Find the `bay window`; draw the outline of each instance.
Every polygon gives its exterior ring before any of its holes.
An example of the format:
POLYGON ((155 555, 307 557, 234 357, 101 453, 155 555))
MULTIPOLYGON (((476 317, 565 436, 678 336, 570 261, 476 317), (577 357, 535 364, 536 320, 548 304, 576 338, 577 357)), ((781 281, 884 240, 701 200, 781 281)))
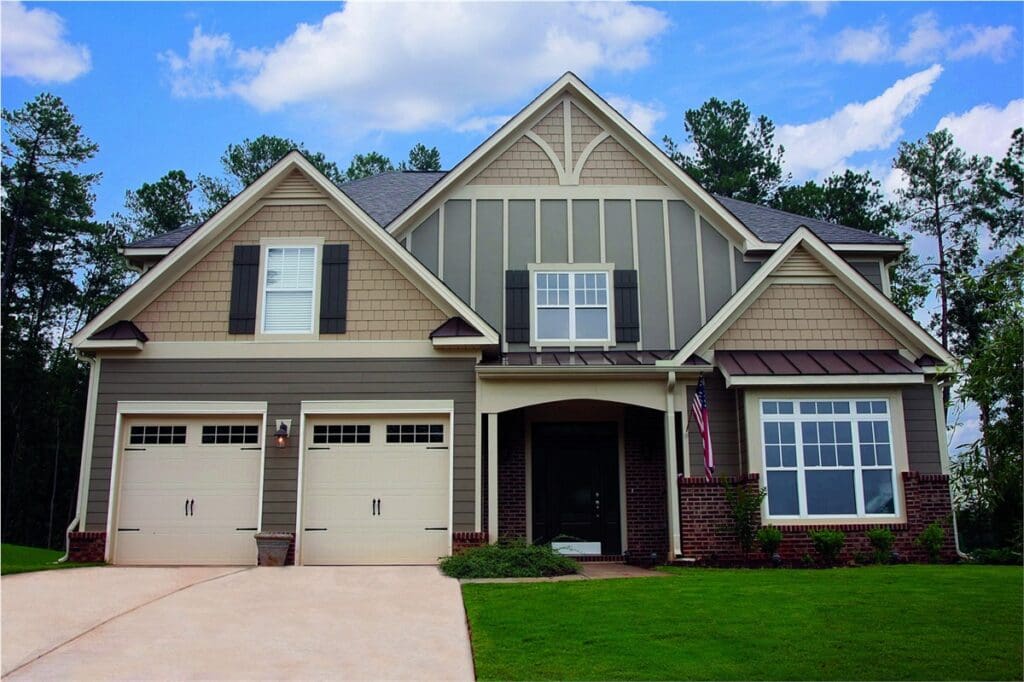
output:
POLYGON ((587 343, 600 345, 611 342, 611 326, 609 296, 609 272, 572 272, 538 271, 533 273, 534 299, 535 339, 538 344, 564 343, 569 344, 587 343))
POLYGON ((771 400, 760 400, 764 468, 769 518, 853 517, 896 516, 896 501, 889 404, 887 400, 771 400))

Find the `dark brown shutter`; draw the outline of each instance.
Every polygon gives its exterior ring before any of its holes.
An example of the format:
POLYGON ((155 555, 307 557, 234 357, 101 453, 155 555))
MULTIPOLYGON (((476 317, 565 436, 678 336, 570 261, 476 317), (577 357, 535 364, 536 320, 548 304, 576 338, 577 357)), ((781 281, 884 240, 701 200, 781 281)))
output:
POLYGON ((530 343, 530 320, 529 271, 506 271, 505 284, 505 332, 506 340, 511 343, 530 343))
POLYGON ((229 314, 229 334, 255 334, 260 251, 260 245, 236 245, 234 248, 231 295, 229 314))
POLYGON ((638 279, 636 270, 615 270, 613 274, 616 330, 616 342, 639 342, 639 312, 638 279))
POLYGON ((322 282, 319 333, 346 333, 349 244, 328 244, 324 246, 322 269, 322 282))

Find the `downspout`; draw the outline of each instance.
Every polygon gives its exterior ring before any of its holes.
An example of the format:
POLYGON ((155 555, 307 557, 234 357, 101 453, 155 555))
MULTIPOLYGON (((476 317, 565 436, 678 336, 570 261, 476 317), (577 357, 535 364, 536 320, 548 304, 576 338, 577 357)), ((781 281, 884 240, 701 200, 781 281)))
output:
POLYGON ((960 543, 956 511, 956 501, 953 488, 948 449, 948 433, 946 421, 946 407, 943 401, 943 391, 938 380, 933 385, 933 392, 936 409, 936 417, 937 421, 941 420, 939 438, 940 453, 942 457, 942 463, 944 472, 950 480, 949 491, 951 506, 951 513, 955 551, 959 559, 966 561, 973 561, 973 557, 962 551, 960 543))
POLYGON ((78 351, 77 359, 89 364, 89 379, 80 464, 80 471, 76 503, 76 514, 65 531, 66 541, 66 551, 56 562, 63 563, 67 561, 70 553, 70 534, 80 526, 84 527, 85 511, 83 507, 87 500, 87 493, 91 469, 92 447, 95 417, 96 399, 99 380, 99 360, 95 357, 78 351))

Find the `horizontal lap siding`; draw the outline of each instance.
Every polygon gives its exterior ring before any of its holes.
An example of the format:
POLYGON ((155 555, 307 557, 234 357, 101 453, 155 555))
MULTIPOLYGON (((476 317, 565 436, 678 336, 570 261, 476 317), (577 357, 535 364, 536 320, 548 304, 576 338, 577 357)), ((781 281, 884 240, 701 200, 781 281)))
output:
MULTIPOLYGON (((705 386, 707 398, 716 476, 739 476, 743 471, 740 442, 742 435, 739 429, 740 420, 738 395, 736 389, 727 389, 720 374, 705 374, 705 386)), ((703 448, 700 434, 690 411, 696 386, 687 386, 687 400, 683 416, 688 424, 688 443, 690 463, 690 475, 695 478, 704 476, 703 448)))
POLYGON ((276 419, 292 419, 294 435, 286 449, 267 448, 263 513, 264 530, 293 531, 295 525, 300 401, 318 400, 453 400, 455 405, 454 460, 454 531, 472 531, 475 524, 475 360, 467 358, 416 359, 260 360, 104 360, 100 375, 86 530, 104 530, 106 525, 117 401, 267 401, 269 429, 276 419))
POLYGON ((939 434, 936 418, 934 389, 932 385, 903 388, 902 396, 909 469, 922 473, 942 473, 942 464, 938 440, 939 434))

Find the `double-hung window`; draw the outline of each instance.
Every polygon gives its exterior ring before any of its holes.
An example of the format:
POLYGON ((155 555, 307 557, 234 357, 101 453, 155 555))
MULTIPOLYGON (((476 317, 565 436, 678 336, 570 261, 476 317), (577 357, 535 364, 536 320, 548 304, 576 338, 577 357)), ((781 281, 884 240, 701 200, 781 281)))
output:
POLYGON ((272 246, 267 248, 263 297, 262 332, 270 334, 290 333, 306 334, 314 332, 314 309, 317 248, 313 246, 272 246))
POLYGON ((611 323, 609 299, 609 272, 576 272, 534 271, 535 337, 538 344, 566 343, 571 344, 606 344, 611 342, 611 323))
POLYGON ((893 517, 897 512, 895 469, 893 459, 890 412, 887 400, 772 400, 760 401, 764 469, 767 489, 769 518, 803 518, 837 516, 862 517, 893 517))

